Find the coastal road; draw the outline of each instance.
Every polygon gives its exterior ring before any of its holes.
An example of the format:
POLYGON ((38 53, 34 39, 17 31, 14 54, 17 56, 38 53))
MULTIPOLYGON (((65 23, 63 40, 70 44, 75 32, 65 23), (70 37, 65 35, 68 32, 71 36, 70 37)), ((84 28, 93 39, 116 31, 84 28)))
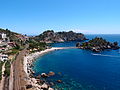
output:
MULTIPOLYGON (((16 58, 16 59, 13 63, 13 90, 26 90, 25 87, 26 83, 25 79, 26 75, 23 68, 23 60, 26 53, 26 50, 28 46, 27 44, 24 50, 23 48, 22 52, 21 50, 19 53, 16 58)), ((11 86, 10 88, 12 89, 11 86)))
POLYGON ((4 77, 5 65, 6 62, 5 61, 2 67, 2 79, 0 83, 0 90, 3 90, 4 89, 4 85, 5 77, 4 77))
POLYGON ((10 72, 9 85, 9 90, 13 90, 13 64, 11 64, 10 72))

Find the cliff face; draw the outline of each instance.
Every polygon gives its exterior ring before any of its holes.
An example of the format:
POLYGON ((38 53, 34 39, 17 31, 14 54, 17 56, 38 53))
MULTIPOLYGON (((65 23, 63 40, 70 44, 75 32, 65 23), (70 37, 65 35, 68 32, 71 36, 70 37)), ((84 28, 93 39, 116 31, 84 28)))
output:
POLYGON ((34 37, 36 40, 43 42, 51 43, 55 42, 59 42, 70 41, 76 41, 79 40, 77 41, 86 40, 85 36, 81 33, 76 33, 72 31, 66 32, 54 32, 53 30, 49 30, 44 32, 38 36, 34 37))

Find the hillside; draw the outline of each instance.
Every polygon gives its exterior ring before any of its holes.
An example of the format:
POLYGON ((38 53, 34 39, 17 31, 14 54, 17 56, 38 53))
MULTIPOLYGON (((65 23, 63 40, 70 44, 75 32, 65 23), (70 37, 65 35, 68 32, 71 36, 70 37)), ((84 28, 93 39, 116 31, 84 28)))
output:
MULTIPOLYGON (((10 31, 12 30, 4 29, 0 28, 0 34, 2 34, 2 33, 6 34, 6 37, 9 37, 10 42, 14 42, 18 44, 24 44, 25 42, 28 38, 27 36, 14 32, 10 31)), ((1 36, 2 35, 0 35, 0 36, 1 36)))
POLYGON ((51 43, 58 42, 71 41, 77 41, 86 40, 85 36, 83 35, 85 34, 80 33, 76 33, 72 31, 66 32, 54 32, 53 30, 50 30, 46 31, 39 35, 34 37, 35 40, 42 42, 51 43))

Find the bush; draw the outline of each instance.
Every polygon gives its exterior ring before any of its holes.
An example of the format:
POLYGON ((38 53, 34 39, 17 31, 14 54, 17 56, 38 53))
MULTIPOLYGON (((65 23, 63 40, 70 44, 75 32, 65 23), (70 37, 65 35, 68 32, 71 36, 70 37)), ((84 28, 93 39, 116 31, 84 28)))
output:
POLYGON ((2 66, 4 62, 0 61, 0 81, 2 78, 2 66))
POLYGON ((5 69, 4 74, 6 76, 10 76, 10 65, 11 67, 10 61, 7 61, 5 65, 5 69))
POLYGON ((31 41, 29 44, 29 49, 34 49, 35 48, 39 51, 44 50, 46 48, 47 44, 43 42, 41 42, 31 41))

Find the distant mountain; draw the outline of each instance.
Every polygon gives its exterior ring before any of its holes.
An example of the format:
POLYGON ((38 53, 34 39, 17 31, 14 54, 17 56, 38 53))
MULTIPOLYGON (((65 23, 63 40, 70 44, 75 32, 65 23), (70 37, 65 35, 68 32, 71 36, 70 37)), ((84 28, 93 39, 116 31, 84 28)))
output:
POLYGON ((85 38, 84 34, 80 33, 76 33, 72 31, 66 32, 55 32, 52 30, 48 30, 39 35, 34 37, 35 40, 42 42, 51 43, 58 42, 71 41, 77 41, 86 40, 86 36, 85 38))

